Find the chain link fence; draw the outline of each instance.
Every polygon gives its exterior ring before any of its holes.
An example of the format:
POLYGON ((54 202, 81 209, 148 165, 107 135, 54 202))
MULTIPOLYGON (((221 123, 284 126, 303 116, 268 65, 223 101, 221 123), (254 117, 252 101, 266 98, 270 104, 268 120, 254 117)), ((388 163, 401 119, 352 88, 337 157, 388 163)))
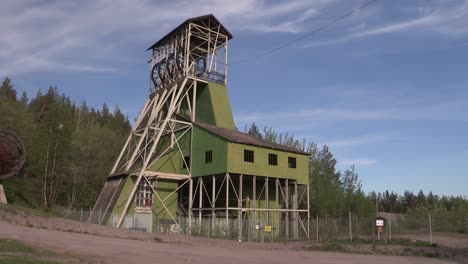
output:
MULTIPOLYGON (((281 242, 290 240, 307 239, 321 243, 330 241, 347 239, 351 240, 358 239, 390 241, 397 238, 405 238, 437 243, 433 238, 434 233, 447 235, 468 234, 468 218, 457 219, 445 218, 441 215, 433 216, 429 214, 421 216, 399 214, 379 213, 379 217, 384 219, 385 224, 380 231, 376 224, 376 217, 364 217, 352 215, 338 217, 326 216, 316 216, 308 220, 304 219, 295 224, 294 218, 287 221, 285 215, 281 214, 268 220, 250 216, 244 215, 239 225, 239 218, 208 216, 200 217, 196 215, 191 218, 191 224, 188 216, 176 216, 175 219, 158 217, 152 214, 127 216, 122 227, 135 230, 151 232, 159 234, 169 234, 190 235, 198 237, 217 238, 263 243, 270 242, 281 242)), ((61 217, 87 223, 91 213, 91 208, 69 208, 57 206, 52 208, 52 212, 61 217)), ((96 212, 93 216, 94 223, 116 226, 118 216, 96 212)))

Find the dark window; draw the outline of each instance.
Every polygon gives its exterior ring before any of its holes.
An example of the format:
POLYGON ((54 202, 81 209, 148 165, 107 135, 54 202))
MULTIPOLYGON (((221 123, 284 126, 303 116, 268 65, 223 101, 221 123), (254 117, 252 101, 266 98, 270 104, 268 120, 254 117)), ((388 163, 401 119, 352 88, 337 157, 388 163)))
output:
POLYGON ((277 165, 278 163, 277 159, 278 161, 278 159, 276 154, 270 154, 272 153, 268 154, 268 159, 269 165, 277 165))
POLYGON ((190 156, 185 156, 183 160, 182 168, 190 168, 190 156))
POLYGON ((211 149, 210 151, 206 151, 205 154, 205 163, 212 163, 213 158, 211 149))
MULTIPOLYGON (((142 179, 139 184, 137 192, 135 198, 137 207, 151 207, 153 202, 153 191, 150 185, 146 180, 142 179)), ((151 184, 153 184, 152 182, 151 180, 151 184)))
POLYGON ((245 162, 249 162, 253 163, 254 161, 254 151, 250 150, 244 150, 244 160, 245 162))
POLYGON ((291 168, 296 168, 296 158, 294 157, 288 157, 288 167, 291 168))

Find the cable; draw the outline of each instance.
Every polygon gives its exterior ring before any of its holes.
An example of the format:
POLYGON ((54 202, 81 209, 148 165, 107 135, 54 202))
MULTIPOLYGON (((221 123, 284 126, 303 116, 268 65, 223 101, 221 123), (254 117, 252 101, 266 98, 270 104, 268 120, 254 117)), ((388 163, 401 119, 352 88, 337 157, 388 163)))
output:
POLYGON ((330 22, 296 39, 290 41, 284 44, 274 48, 268 51, 255 57, 249 59, 238 61, 239 62, 249 62, 256 59, 263 57, 278 51, 282 49, 292 45, 300 41, 309 37, 314 34, 323 30, 333 25, 349 16, 379 0, 371 0, 360 6, 344 14, 330 22))

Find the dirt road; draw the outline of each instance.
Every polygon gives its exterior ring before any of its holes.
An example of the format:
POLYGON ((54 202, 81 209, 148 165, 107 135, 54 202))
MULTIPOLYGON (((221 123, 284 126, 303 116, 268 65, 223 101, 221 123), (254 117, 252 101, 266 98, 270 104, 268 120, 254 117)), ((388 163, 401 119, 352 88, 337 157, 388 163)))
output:
POLYGON ((88 256, 93 256, 107 263, 199 263, 210 264, 247 263, 251 264, 258 263, 318 263, 353 263, 374 264, 397 263, 401 264, 408 263, 420 263, 424 264, 439 263, 451 263, 439 259, 393 256, 382 256, 306 251, 280 250, 260 248, 228 247, 224 245, 217 245, 215 240, 213 245, 198 245, 154 242, 105 237, 92 235, 25 227, 0 221, 0 237, 19 240, 31 244, 40 246, 59 253, 69 253, 88 256))

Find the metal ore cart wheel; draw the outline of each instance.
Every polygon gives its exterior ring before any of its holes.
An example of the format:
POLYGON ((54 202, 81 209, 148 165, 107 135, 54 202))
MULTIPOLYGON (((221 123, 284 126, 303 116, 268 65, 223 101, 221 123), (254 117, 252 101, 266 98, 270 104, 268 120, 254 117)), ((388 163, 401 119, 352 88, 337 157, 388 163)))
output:
POLYGON ((151 80, 153 83, 155 87, 155 89, 156 91, 161 84, 161 79, 159 77, 158 73, 159 63, 156 63, 153 67, 151 71, 151 80))
POLYGON ((19 172, 23 166, 25 162, 26 158, 26 150, 25 146, 23 142, 17 135, 10 131, 0 129, 0 179, 6 179, 13 176, 19 172))

